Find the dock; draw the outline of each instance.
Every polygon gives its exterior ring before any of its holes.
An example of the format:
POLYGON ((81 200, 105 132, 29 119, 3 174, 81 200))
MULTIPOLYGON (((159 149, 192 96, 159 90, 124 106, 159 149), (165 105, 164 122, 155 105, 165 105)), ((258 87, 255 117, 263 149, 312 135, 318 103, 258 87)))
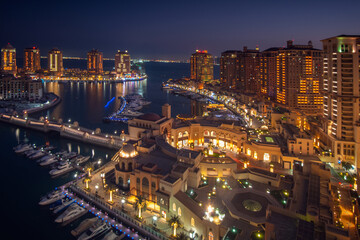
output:
POLYGON ((2 122, 29 129, 40 131, 46 133, 52 132, 56 132, 60 134, 60 136, 80 141, 85 143, 89 143, 103 147, 117 150, 122 147, 123 141, 119 136, 108 134, 101 133, 101 130, 92 130, 82 127, 78 126, 77 124, 63 123, 59 123, 54 121, 50 121, 46 119, 35 119, 17 115, 18 116, 14 116, 6 114, 0 114, 0 122, 2 122))

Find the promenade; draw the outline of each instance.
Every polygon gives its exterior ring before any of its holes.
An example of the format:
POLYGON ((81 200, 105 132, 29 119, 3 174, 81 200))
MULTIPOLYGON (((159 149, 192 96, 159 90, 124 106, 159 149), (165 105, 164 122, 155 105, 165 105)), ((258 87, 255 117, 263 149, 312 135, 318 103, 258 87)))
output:
POLYGON ((62 123, 46 120, 48 119, 41 119, 39 120, 22 116, 13 116, 6 114, 0 114, 0 122, 2 122, 14 125, 25 128, 39 131, 47 133, 50 132, 58 132, 61 136, 76 140, 83 142, 88 143, 112 149, 118 150, 122 146, 123 142, 119 136, 101 133, 99 130, 92 130, 78 126, 77 124, 62 123))

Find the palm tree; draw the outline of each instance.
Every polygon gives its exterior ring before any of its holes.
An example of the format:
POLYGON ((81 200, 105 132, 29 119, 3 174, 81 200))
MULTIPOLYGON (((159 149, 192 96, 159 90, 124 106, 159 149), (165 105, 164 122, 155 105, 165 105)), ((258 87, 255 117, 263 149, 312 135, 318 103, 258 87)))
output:
POLYGON ((86 186, 85 185, 85 189, 89 189, 89 184, 88 184, 91 180, 91 178, 87 176, 83 179, 83 183, 84 182, 86 186))
POLYGON ((177 237, 176 236, 176 230, 178 227, 182 227, 182 225, 180 221, 180 217, 175 215, 173 215, 173 217, 172 215, 168 221, 169 226, 173 227, 173 236, 177 237))
POLYGON ((187 240, 190 238, 183 232, 182 232, 178 234, 176 238, 176 240, 187 240))
POLYGON ((94 168, 94 167, 93 163, 90 162, 85 165, 85 169, 87 172, 89 177, 91 177, 91 172, 94 168))
POLYGON ((109 184, 107 188, 107 190, 110 194, 109 198, 109 202, 111 202, 112 204, 113 200, 113 192, 117 190, 115 189, 117 189, 115 185, 111 184, 109 184))
POLYGON ((140 195, 141 196, 137 196, 136 199, 134 206, 135 211, 138 211, 138 218, 141 218, 141 213, 146 210, 146 199, 140 195))

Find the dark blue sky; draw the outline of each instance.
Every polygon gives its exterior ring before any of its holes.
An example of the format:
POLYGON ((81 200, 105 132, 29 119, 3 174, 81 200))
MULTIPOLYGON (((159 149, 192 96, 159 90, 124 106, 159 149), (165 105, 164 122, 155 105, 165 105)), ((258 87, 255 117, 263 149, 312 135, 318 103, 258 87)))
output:
POLYGON ((0 15, 1 47, 8 42, 17 48, 18 56, 22 57, 24 47, 39 46, 42 55, 46 55, 47 51, 53 47, 57 47, 63 50, 65 56, 76 56, 85 57, 88 50, 96 48, 104 52, 104 57, 113 57, 117 49, 127 49, 133 57, 180 59, 187 59, 195 49, 207 49, 211 54, 218 55, 228 49, 242 49, 244 45, 254 49, 257 44, 263 50, 269 47, 286 45, 286 40, 293 39, 295 43, 304 44, 311 40, 316 47, 321 48, 321 39, 341 34, 360 34, 360 0, 349 0, 277 1, 273 0, 259 1, 229 1, 225 0, 211 1, 194 0, 190 1, 153 1, 149 0, 127 1, 122 0, 112 1, 74 1, 15 1, 1 2, 0 15))

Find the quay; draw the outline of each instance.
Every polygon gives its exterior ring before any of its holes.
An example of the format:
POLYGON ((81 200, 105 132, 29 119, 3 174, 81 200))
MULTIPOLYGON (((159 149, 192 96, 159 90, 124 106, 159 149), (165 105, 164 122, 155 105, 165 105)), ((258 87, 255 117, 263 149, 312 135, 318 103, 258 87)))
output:
POLYGON ((75 185, 70 185, 68 189, 70 191, 67 195, 71 198, 75 198, 78 203, 96 216, 117 229, 121 230, 126 233, 128 237, 137 240, 141 240, 141 236, 146 236, 151 239, 158 240, 163 240, 168 239, 157 231, 145 225, 123 212, 117 209, 112 207, 109 203, 93 195, 88 193, 75 185), (122 223, 131 228, 135 229, 139 233, 135 233, 128 228, 124 227, 122 223), (96 208, 100 209, 99 213, 96 208), (121 221, 119 224, 119 219, 121 221))
POLYGON ((83 78, 77 77, 61 78, 44 78, 42 79, 46 82, 53 82, 66 83, 70 82, 81 83, 122 83, 129 82, 146 80, 147 79, 147 75, 143 75, 139 77, 128 78, 118 79, 101 79, 83 78))
POLYGON ((72 139, 77 140, 82 142, 94 144, 99 146, 118 150, 122 146, 123 142, 120 136, 116 136, 114 135, 101 133, 101 129, 92 130, 78 126, 76 122, 73 124, 62 123, 51 121, 44 119, 36 120, 38 119, 29 118, 21 116, 13 116, 6 114, 0 114, 0 122, 2 122, 10 124, 29 129, 40 131, 45 133, 54 132, 58 132, 61 136, 72 139))

